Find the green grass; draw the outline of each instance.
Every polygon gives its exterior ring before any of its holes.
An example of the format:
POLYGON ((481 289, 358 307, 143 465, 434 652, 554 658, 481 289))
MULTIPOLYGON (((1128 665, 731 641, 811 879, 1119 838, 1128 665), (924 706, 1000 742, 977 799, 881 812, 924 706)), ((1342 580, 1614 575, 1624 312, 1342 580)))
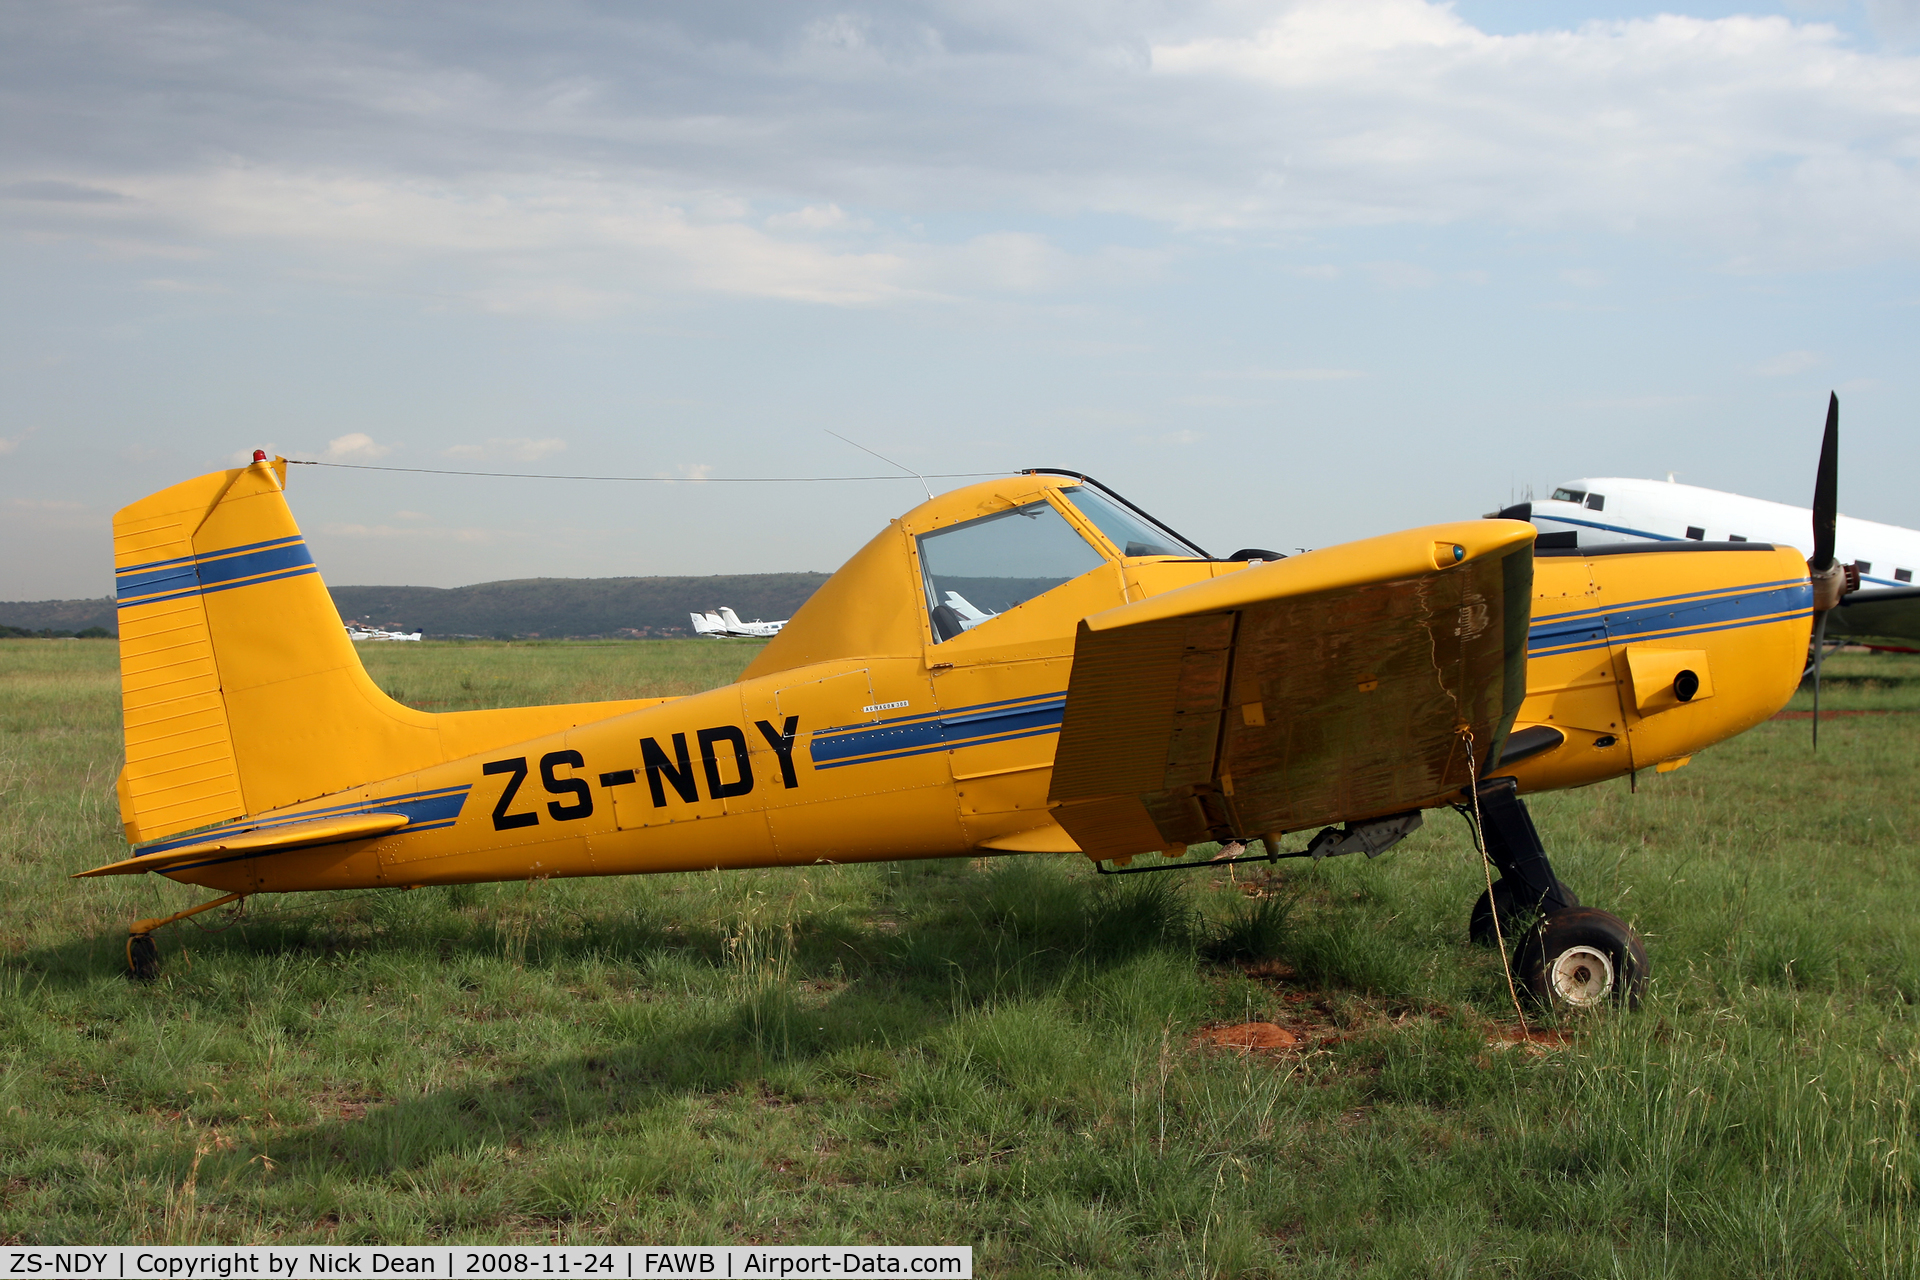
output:
MULTIPOLYGON (((1464 943, 1466 908, 1484 881, 1461 824, 1441 815, 1388 856, 1247 874, 1097 879, 1081 859, 1031 857, 265 899, 228 931, 167 930, 163 978, 138 987, 119 976, 124 923, 204 896, 155 877, 72 882, 66 874, 120 855, 110 784, 119 762, 112 649, 79 642, 0 640, 0 1238, 28 1241, 848 1241, 973 1243, 980 1274, 1263 1276, 1920 1276, 1915 1004, 1920 988, 1914 788, 1920 658, 1841 656, 1824 706, 1895 713, 1828 720, 1815 757, 1805 721, 1770 722, 1670 773, 1537 799, 1534 810, 1564 880, 1645 934, 1656 974, 1641 1012, 1573 1022, 1566 1047, 1495 1047, 1517 1031, 1498 956, 1464 943), (1196 1029, 1252 1019, 1282 1023, 1303 1039, 1299 1051, 1247 1056, 1192 1047, 1196 1029)), ((432 709, 673 693, 726 679, 754 650, 692 643, 407 645, 367 652, 380 684, 432 709)))
POLYGON ((764 646, 764 641, 702 640, 649 641, 464 641, 420 643, 370 642, 357 646, 370 676, 393 697, 424 710, 437 711, 671 696, 700 692, 731 681, 764 646))

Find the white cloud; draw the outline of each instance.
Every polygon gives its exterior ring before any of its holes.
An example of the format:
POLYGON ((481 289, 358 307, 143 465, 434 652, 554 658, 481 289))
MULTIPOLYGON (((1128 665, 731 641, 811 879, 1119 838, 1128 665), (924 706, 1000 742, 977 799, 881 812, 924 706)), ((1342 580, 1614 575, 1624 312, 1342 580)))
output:
POLYGON ((1430 268, 1416 264, 1396 261, 1366 263, 1364 269, 1377 287, 1392 290, 1402 290, 1431 288, 1442 280, 1440 274, 1430 268))
POLYGON ((13 453, 19 446, 23 438, 0 437, 0 457, 13 453))
MULTIPOLYGON (((1920 255, 1920 57, 1854 48, 1831 26, 1779 17, 1654 17, 1503 36, 1477 30, 1450 5, 1419 0, 1248 0, 1116 7, 923 5, 825 16, 808 6, 551 11, 541 23, 510 22, 483 5, 451 11, 435 24, 376 18, 353 33, 294 8, 200 13, 130 0, 108 25, 78 8, 22 37, 52 68, 30 92, 46 119, 115 120, 114 128, 52 135, 0 157, 0 223, 33 235, 87 238, 107 253, 205 257, 209 244, 281 246, 287 269, 491 313, 596 318, 681 290, 853 307, 1046 293, 1155 276, 1183 235, 1479 221, 1503 227, 1593 230, 1685 240, 1745 271, 1920 255), (247 106, 213 117, 151 87, 172 82, 187 57, 206 96, 247 106), (1155 225, 1162 245, 1108 232, 1101 214, 1155 225)), ((1415 263, 1363 267, 1384 288, 1422 288, 1443 278, 1415 263)), ((1873 0, 1873 20, 1888 31, 1920 13, 1913 0, 1873 0)), ((1322 263, 1292 273, 1331 280, 1341 269, 1322 263)), ((168 277, 150 289, 202 288, 168 277)))
POLYGON ((495 536, 493 531, 476 528, 455 528, 381 525, 371 525, 359 523, 327 523, 322 528, 323 533, 333 537, 376 539, 406 539, 420 541, 445 541, 469 544, 492 542, 495 536))
POLYGON ((1669 15, 1509 36, 1483 34, 1446 6, 1414 0, 1315 0, 1282 7, 1259 31, 1163 43, 1153 50, 1155 72, 1203 90, 1230 79, 1245 87, 1244 109, 1214 135, 1219 143, 1235 137, 1248 148, 1240 202, 1186 200, 1193 221, 1307 225, 1439 221, 1473 217, 1520 225, 1582 225, 1614 230, 1644 229, 1812 256, 1860 248, 1908 255, 1920 248, 1920 228, 1902 214, 1920 193, 1910 137, 1920 110, 1920 60, 1847 48, 1834 28, 1773 17, 1689 18, 1669 15))
POLYGON ((472 461, 497 461, 502 460, 525 463, 532 463, 565 450, 568 446, 564 440, 553 438, 538 439, 520 437, 516 438, 491 438, 482 443, 453 446, 443 451, 446 457, 472 461))
POLYGON ((836 204, 829 203, 822 205, 809 205, 793 211, 768 216, 764 223, 770 230, 781 231, 787 230, 815 232, 869 230, 873 225, 870 220, 852 218, 836 204))
POLYGON ((140 282, 140 288, 151 292, 196 294, 203 293, 227 293, 226 287, 216 283, 168 278, 150 278, 140 282))
POLYGON ((1328 381, 1353 379, 1365 376, 1362 370, 1330 368, 1265 369, 1206 371, 1203 376, 1214 379, 1239 379, 1259 381, 1328 381))
POLYGON ((1889 42, 1900 43, 1920 40, 1920 0, 1866 0, 1866 12, 1878 35, 1889 42))
POLYGON ((1825 358, 1817 352, 1802 350, 1795 350, 1782 353, 1760 363, 1753 371, 1762 377, 1775 377, 1788 376, 1808 371, 1826 362, 1825 358))
POLYGON ((321 460, 333 462, 373 462, 393 452, 393 446, 377 444, 368 434, 361 432, 354 432, 332 439, 321 456, 321 460))

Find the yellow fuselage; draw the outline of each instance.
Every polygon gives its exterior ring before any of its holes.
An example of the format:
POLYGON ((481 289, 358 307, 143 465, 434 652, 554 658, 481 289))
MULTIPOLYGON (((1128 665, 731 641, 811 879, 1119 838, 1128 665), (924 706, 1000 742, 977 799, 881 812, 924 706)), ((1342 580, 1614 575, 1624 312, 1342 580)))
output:
MULTIPOLYGON (((677 700, 432 717, 393 707, 391 742, 282 744, 285 774, 309 766, 316 752, 346 753, 333 777, 402 760, 413 735, 437 734, 432 763, 263 809, 221 825, 263 832, 340 815, 404 815, 405 825, 384 834, 261 855, 227 850, 162 870, 174 879, 230 892, 286 891, 1075 850, 1073 839, 1049 816, 1049 787, 1079 622, 1102 612, 1246 568, 1238 563, 1125 555, 1065 500, 1059 479, 1022 477, 969 487, 927 503, 893 523, 828 582, 734 684, 677 700), (1049 502, 1105 557, 1097 567, 944 641, 931 628, 917 536, 1035 500, 1049 502)), ((1559 730, 1561 741, 1506 768, 1528 791, 1579 785, 1679 759, 1771 716, 1794 690, 1809 638, 1806 567, 1789 551, 1766 550, 1536 558, 1526 697, 1509 741, 1538 726, 1559 730), (1675 695, 1679 672, 1694 672, 1690 701, 1675 695)), ((218 634, 218 608, 272 608, 276 589, 288 589, 276 625, 304 626, 297 579, 263 579, 259 585, 202 603, 218 634)), ((233 740, 247 733, 239 659, 220 655, 233 740)), ((170 837, 140 847, 141 856, 209 840, 177 817, 170 837)), ((357 664, 329 686, 374 699, 357 664)), ((260 674, 261 706, 293 697, 260 674)), ((229 538, 250 549, 270 534, 241 529, 229 538)), ((122 634, 140 634, 143 615, 137 602, 122 634)), ((234 791, 267 789, 239 769, 234 791)), ((265 734, 254 758, 277 749, 265 734)), ((279 498, 269 475, 260 496, 279 498)))

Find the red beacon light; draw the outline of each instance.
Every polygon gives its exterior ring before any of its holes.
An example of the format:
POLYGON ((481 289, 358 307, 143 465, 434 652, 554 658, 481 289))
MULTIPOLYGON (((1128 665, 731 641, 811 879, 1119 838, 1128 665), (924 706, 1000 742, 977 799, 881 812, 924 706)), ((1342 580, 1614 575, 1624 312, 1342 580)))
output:
POLYGON ((253 461, 257 463, 267 460, 267 455, 265 451, 261 449, 257 449, 253 451, 253 461))

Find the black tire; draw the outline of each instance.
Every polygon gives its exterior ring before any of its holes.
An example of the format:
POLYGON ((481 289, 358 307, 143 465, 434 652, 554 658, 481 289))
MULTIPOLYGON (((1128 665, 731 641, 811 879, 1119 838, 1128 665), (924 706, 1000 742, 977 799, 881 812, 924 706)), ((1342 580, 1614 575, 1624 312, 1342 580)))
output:
POLYGON ((1475 901, 1470 911, 1469 926, 1469 941, 1476 945, 1491 947, 1495 945, 1497 937, 1493 911, 1498 910, 1500 931, 1512 931, 1514 912, 1511 888, 1503 878, 1495 881, 1489 891, 1483 891, 1475 901))
POLYGON ((160 957, 157 945, 149 934, 130 935, 127 945, 127 974, 130 980, 141 982, 153 981, 160 972, 160 957))
POLYGON ((1626 922, 1594 908, 1573 908, 1548 914, 1526 935, 1515 955, 1515 973, 1539 1007, 1560 1011, 1579 1012, 1605 1005, 1637 1007, 1651 969, 1643 943, 1626 922))
MULTIPOLYGON (((1515 902, 1512 886, 1504 878, 1493 881, 1491 901, 1488 892, 1483 891, 1476 900, 1470 912, 1469 925, 1469 940, 1474 944, 1490 947, 1497 945, 1497 937, 1494 926, 1493 911, 1496 904, 1499 912, 1499 936, 1511 941, 1521 933, 1529 915, 1538 914, 1538 904, 1523 908, 1515 902)), ((1561 890, 1571 906, 1578 906, 1578 899, 1562 885, 1561 890)))

